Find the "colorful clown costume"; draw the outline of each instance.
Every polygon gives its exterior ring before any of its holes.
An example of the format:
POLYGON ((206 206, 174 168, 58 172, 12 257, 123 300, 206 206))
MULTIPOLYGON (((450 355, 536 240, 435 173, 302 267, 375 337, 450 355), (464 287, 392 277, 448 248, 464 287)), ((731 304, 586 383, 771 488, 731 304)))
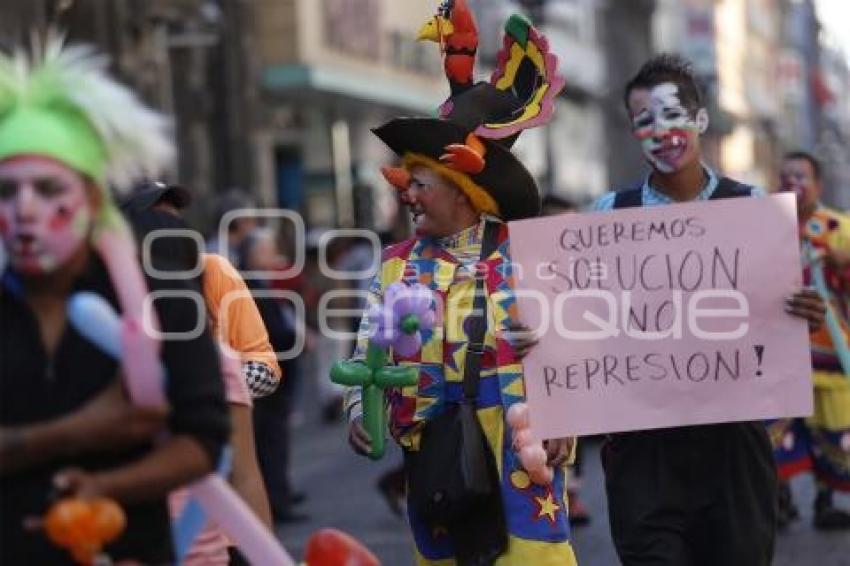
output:
MULTIPOLYGON (((448 403, 458 403, 462 397, 463 370, 469 341, 468 326, 472 309, 476 269, 484 269, 487 300, 487 329, 484 342, 476 413, 495 457, 501 481, 501 492, 509 537, 509 548, 495 564, 575 565, 568 522, 564 467, 557 468, 553 485, 544 487, 531 483, 512 447, 511 432, 505 421, 505 413, 513 403, 524 400, 523 368, 508 343, 498 333, 517 320, 517 306, 512 286, 507 227, 500 225, 498 249, 480 266, 479 261, 484 221, 450 237, 412 239, 385 249, 380 269, 372 286, 373 300, 377 300, 388 286, 395 282, 424 284, 433 291, 438 308, 437 323, 433 330, 424 333, 422 350, 412 358, 391 357, 399 365, 416 365, 419 369, 419 384, 413 387, 387 391, 390 433, 405 450, 417 450, 423 425, 444 410, 448 403)), ((439 528, 430 529, 409 508, 409 518, 417 550, 418 564, 454 565, 452 544, 439 528)), ((364 315, 356 355, 364 355, 368 339, 369 322, 364 315)), ((348 390, 348 411, 356 416, 359 407, 359 389, 348 390)))
MULTIPOLYGON (((815 412, 809 419, 785 419, 769 423, 770 436, 774 445, 779 475, 782 480, 787 480, 803 472, 811 470, 819 484, 834 490, 850 492, 850 378, 842 367, 828 326, 824 325, 821 329, 811 335, 815 412)), ((819 207, 801 229, 803 242, 827 254, 836 251, 850 253, 850 218, 824 207, 819 207)), ((830 293, 829 302, 844 334, 839 338, 846 342, 850 336, 850 325, 848 321, 848 300, 850 296, 850 270, 827 264, 823 270, 830 293)), ((807 262, 804 275, 807 284, 812 280, 812 266, 807 262)))

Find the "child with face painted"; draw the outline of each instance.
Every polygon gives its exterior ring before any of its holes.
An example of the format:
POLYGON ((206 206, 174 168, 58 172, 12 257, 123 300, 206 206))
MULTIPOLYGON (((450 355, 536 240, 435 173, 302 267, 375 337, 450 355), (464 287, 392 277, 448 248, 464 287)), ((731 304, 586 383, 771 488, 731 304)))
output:
MULTIPOLYGON (((747 422, 673 428, 612 434, 602 449, 611 528, 618 555, 625 566, 647 564, 677 566, 701 565, 766 566, 772 562, 776 523, 776 473, 769 440, 762 422, 747 422)), ((624 100, 631 121, 633 134, 652 169, 640 187, 604 195, 592 207, 599 211, 638 206, 658 206, 670 203, 763 195, 761 190, 718 175, 701 161, 700 137, 707 129, 709 119, 689 62, 677 56, 660 55, 647 62, 625 87, 624 100)), ((823 322, 824 305, 813 291, 803 290, 787 300, 786 312, 807 319, 813 329, 823 322)))
MULTIPOLYGON (((72 564, 70 553, 52 544, 37 524, 56 495, 111 498, 121 504, 127 517, 127 529, 104 551, 113 561, 133 560, 146 564, 173 563, 166 495, 170 490, 208 474, 218 462, 229 426, 216 350, 204 325, 198 335, 181 340, 162 340, 158 349, 168 374, 164 406, 137 407, 129 402, 122 374, 141 367, 129 361, 120 365, 73 327, 65 316, 69 297, 80 290, 98 294, 122 314, 125 334, 141 326, 141 306, 147 290, 187 291, 176 282, 145 282, 135 258, 133 238, 111 199, 109 186, 128 188, 137 178, 159 174, 174 155, 165 118, 143 106, 129 90, 113 81, 106 73, 106 61, 86 47, 68 47, 52 36, 29 57, 22 50, 11 57, 0 52, 0 236, 9 256, 0 280, 0 561, 4 564, 72 564)), ((154 300, 155 317, 162 332, 189 332, 200 321, 190 300, 154 300)), ((132 344, 155 355, 156 349, 144 349, 151 334, 136 332, 132 344)))

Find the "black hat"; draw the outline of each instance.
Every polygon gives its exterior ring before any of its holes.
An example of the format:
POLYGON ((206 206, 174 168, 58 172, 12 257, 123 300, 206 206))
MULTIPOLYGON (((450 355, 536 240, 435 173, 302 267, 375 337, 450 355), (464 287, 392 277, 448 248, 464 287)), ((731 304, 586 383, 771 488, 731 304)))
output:
POLYGON ((456 171, 439 160, 446 152, 447 146, 465 144, 470 133, 466 128, 447 120, 431 118, 397 118, 372 131, 393 151, 405 160, 405 166, 424 165, 433 168, 459 186, 479 210, 492 213, 507 221, 537 216, 540 212, 540 198, 535 180, 529 172, 507 147, 493 140, 479 139, 484 149, 484 165, 481 171, 473 174, 456 171), (487 202, 494 203, 496 207, 486 206, 487 202))
POLYGON ((172 205, 179 210, 187 208, 192 203, 192 197, 190 192, 186 188, 179 185, 169 185, 165 183, 157 181, 153 181, 144 183, 135 189, 133 193, 121 202, 120 207, 124 212, 134 212, 148 210, 161 202, 166 202, 172 205))

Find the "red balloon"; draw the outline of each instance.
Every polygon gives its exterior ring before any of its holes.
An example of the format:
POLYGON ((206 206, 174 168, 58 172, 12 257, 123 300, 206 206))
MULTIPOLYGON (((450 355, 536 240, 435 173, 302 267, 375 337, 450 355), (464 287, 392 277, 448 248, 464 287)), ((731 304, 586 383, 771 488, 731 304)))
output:
POLYGON ((364 546, 351 536, 335 529, 322 529, 312 535, 307 544, 305 558, 307 566, 380 566, 379 560, 364 546))

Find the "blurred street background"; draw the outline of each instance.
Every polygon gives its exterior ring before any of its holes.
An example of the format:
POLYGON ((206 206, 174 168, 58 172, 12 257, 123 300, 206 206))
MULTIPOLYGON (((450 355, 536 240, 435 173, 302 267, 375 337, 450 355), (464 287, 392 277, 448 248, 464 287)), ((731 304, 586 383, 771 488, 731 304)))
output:
MULTIPOLYGON (((198 193, 213 195, 234 188, 252 195, 257 204, 299 210, 309 226, 365 227, 381 232, 400 228, 394 196, 377 171, 390 155, 369 130, 392 116, 432 114, 448 94, 439 52, 434 43, 413 41, 419 27, 435 10, 439 0, 1 0, 0 5, 0 43, 24 40, 32 27, 58 22, 73 39, 92 41, 111 54, 117 72, 153 104, 176 115, 176 134, 182 154, 174 177, 198 193)), ((827 164, 826 203, 850 209, 850 71, 848 65, 850 2, 844 0, 468 0, 477 15, 481 38, 476 76, 488 79, 500 44, 502 24, 510 13, 523 10, 548 36, 568 81, 551 127, 526 132, 514 148, 545 191, 581 204, 609 189, 632 185, 645 171, 640 151, 630 138, 621 99, 624 83, 653 52, 678 51, 693 61, 710 103, 711 126, 704 144, 709 163, 735 178, 771 189, 777 185, 777 162, 785 150, 799 147, 813 152, 827 164)), ((201 199, 198 220, 211 223, 215 199, 201 199)))
MULTIPOLYGON (((306 239, 295 243, 293 227, 282 221, 278 235, 283 263, 292 264, 306 250, 307 271, 280 285, 304 297, 308 331, 306 352, 286 370, 292 442, 291 473, 299 504, 279 525, 278 533, 291 552, 300 557, 306 538, 319 527, 336 526, 364 541, 389 566, 412 564, 411 545, 405 521, 392 514, 375 485, 379 475, 399 462, 397 450, 376 464, 354 455, 348 447, 338 393, 327 389, 328 364, 349 354, 351 345, 327 340, 313 316, 324 292, 340 287, 317 273, 317 254, 342 270, 359 264, 350 242, 316 253, 328 228, 362 228, 381 234, 383 243, 407 237, 411 224, 378 169, 393 158, 369 130, 398 115, 432 115, 449 92, 436 44, 415 42, 416 31, 435 11, 439 0, 0 0, 0 48, 27 40, 30 30, 58 24, 72 39, 94 43, 110 55, 115 71, 155 106, 174 115, 180 161, 168 180, 187 186, 196 197, 187 217, 206 235, 214 236, 222 211, 250 206, 298 211, 305 223, 306 239)), ((650 55, 663 51, 679 52, 692 60, 706 94, 711 124, 702 146, 708 163, 731 177, 772 190, 778 185, 778 164, 784 152, 798 148, 813 152, 825 165, 824 203, 843 210, 850 209, 850 0, 467 0, 476 13, 481 34, 476 78, 488 80, 501 40, 501 25, 512 12, 523 11, 548 36, 568 82, 551 125, 525 132, 513 149, 537 179, 542 192, 581 206, 609 189, 633 186, 645 173, 644 157, 632 139, 622 101, 622 87, 650 55)), ((781 566, 850 566, 850 535, 816 533, 810 524, 813 487, 808 477, 794 482, 795 495, 803 516, 778 538, 776 565, 781 566)), ((573 532, 582 566, 617 565, 609 535, 597 443, 589 441, 581 496, 590 511, 591 523, 573 532)))

